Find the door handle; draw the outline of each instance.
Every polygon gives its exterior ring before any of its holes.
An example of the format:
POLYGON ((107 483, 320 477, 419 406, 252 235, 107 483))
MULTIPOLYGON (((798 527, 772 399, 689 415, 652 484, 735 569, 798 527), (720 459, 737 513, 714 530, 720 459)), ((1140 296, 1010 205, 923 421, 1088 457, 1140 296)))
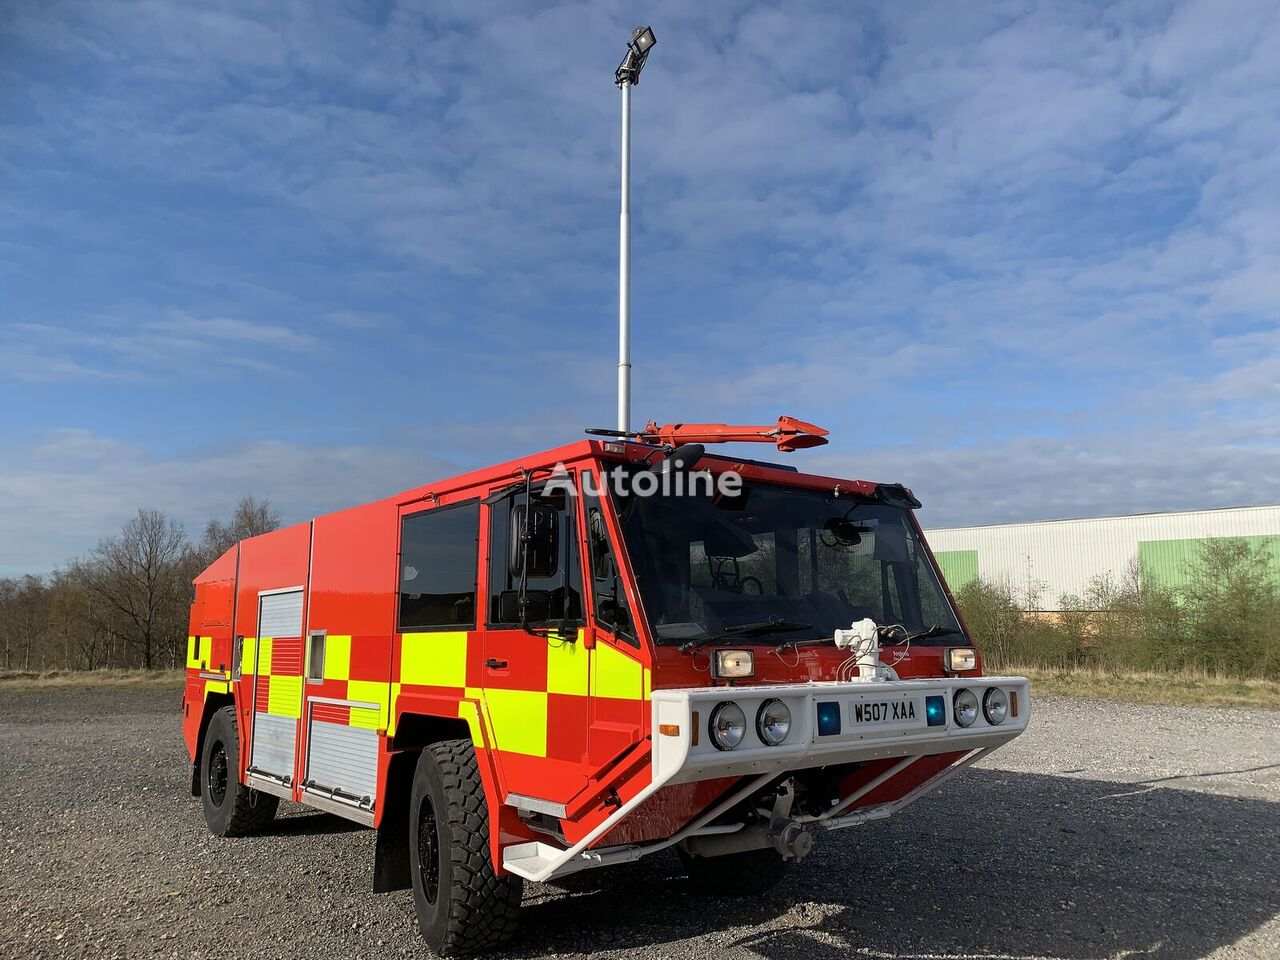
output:
POLYGON ((492 658, 485 659, 485 666, 492 670, 503 669, 508 666, 508 661, 504 659, 492 658))

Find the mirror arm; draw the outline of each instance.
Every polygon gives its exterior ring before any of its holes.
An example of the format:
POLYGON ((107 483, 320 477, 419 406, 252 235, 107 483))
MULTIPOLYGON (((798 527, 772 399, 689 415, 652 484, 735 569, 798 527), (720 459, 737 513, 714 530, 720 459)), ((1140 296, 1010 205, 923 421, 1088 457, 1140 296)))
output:
POLYGON ((531 517, 531 490, 532 472, 528 470, 523 471, 525 486, 525 510, 523 520, 523 528, 521 538, 521 571, 517 604, 520 618, 520 627, 527 632, 532 632, 528 626, 527 605, 529 546, 531 539, 530 521, 531 517))

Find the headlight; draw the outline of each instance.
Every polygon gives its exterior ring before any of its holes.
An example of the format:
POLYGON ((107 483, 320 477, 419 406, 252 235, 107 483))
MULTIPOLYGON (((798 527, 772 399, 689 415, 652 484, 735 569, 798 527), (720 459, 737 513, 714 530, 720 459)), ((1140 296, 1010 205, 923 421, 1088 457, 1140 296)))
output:
POLYGON ((999 688, 987 688, 983 698, 983 712, 988 722, 993 725, 998 725, 1004 721, 1008 713, 1008 699, 1004 691, 999 688))
POLYGON ((952 648, 945 651, 945 666, 947 671, 954 672, 970 671, 976 669, 977 663, 977 651, 973 648, 952 648))
POLYGON ((731 750, 739 746, 744 739, 746 728, 745 714, 737 702, 725 701, 717 705, 711 714, 709 724, 711 738, 714 745, 721 750, 731 750))
POLYGON ((765 701, 759 708, 756 719, 756 726, 760 739, 767 745, 773 746, 782 743, 789 734, 791 726, 791 713, 786 703, 776 698, 765 701))
POLYGON ((956 723, 962 727, 970 727, 977 719, 979 705, 976 695, 968 689, 963 688, 956 691, 953 698, 953 715, 956 723))
POLYGON ((754 672, 754 653, 749 650, 715 650, 712 660, 712 675, 718 679, 726 679, 747 678, 752 676, 754 672))

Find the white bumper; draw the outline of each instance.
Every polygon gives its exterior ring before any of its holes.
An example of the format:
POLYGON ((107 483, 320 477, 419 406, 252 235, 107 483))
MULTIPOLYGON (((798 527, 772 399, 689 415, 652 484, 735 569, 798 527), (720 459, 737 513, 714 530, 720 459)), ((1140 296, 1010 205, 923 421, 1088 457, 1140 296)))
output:
POLYGON ((980 677, 871 682, 823 682, 762 686, 688 688, 652 692, 653 782, 672 784, 728 776, 750 776, 829 764, 990 748, 1009 742, 1026 728, 1030 715, 1029 681, 1019 677, 980 677), (952 703, 956 690, 968 687, 981 701, 987 688, 1001 688, 1017 708, 999 725, 989 724, 982 712, 970 727, 960 727, 954 720, 952 703), (747 735, 740 746, 732 750, 717 749, 709 732, 710 715, 717 705, 726 700, 737 702, 747 716, 747 735), (765 745, 755 730, 755 717, 762 703, 773 698, 783 701, 791 711, 792 725, 788 739, 776 746, 765 745), (934 700, 934 725, 930 725, 928 698, 941 698, 943 714, 939 723, 934 700), (819 729, 819 705, 829 722, 825 731, 819 729), (828 718, 838 715, 838 731, 832 732, 828 718))
POLYGON ((782 772, 817 766, 893 757, 906 758, 813 821, 831 830, 887 815, 915 800, 965 763, 1010 740, 1024 730, 1030 717, 1029 682, 1017 677, 927 679, 885 682, 822 682, 765 686, 669 689, 652 692, 652 781, 578 842, 565 849, 538 840, 503 848, 503 865, 508 871, 536 882, 591 867, 632 860, 700 833, 734 828, 707 826, 714 818, 782 772), (743 784, 666 840, 591 850, 590 846, 667 785, 720 777, 743 777, 743 784), (844 812, 853 802, 921 756, 964 751, 969 756, 896 801, 868 811, 844 812), (991 686, 1004 690, 1016 707, 1000 725, 990 724, 981 713, 971 727, 960 727, 953 718, 952 700, 957 689, 970 688, 980 699, 991 686), (711 711, 723 700, 733 700, 745 711, 748 734, 738 749, 720 751, 709 737, 711 711), (783 700, 791 710, 792 728, 786 740, 775 747, 762 743, 754 728, 759 705, 770 699, 783 700), (818 706, 840 717, 839 732, 819 729, 818 706), (930 726, 927 707, 929 697, 942 699, 942 721, 930 726))

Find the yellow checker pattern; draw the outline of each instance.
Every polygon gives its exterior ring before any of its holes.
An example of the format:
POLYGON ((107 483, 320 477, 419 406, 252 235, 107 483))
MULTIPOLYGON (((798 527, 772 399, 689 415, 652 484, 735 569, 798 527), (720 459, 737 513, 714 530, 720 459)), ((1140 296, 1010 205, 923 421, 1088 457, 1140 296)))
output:
POLYGON ((547 756, 547 692, 490 688, 483 691, 484 702, 497 750, 542 757, 547 756))
POLYGON ((187 642, 187 652, 186 665, 188 669, 203 670, 208 670, 211 657, 212 638, 189 636, 187 642))
POLYGON ((301 716, 302 687, 303 679, 299 676, 271 676, 268 681, 269 687, 268 712, 275 715, 297 718, 301 716))
MULTIPOLYGON (((187 643, 186 668, 190 670, 213 672, 218 672, 210 664, 212 657, 212 637, 188 636, 187 643)), ((203 700, 207 699, 211 693, 226 694, 231 690, 229 682, 203 678, 203 700)))
POLYGON ((405 633, 402 638, 401 653, 400 682, 404 684, 465 688, 468 636, 466 632, 405 633))
POLYGON ((257 653, 257 676, 267 679, 268 688, 267 709, 262 711, 260 703, 257 711, 279 716, 301 718, 303 677, 293 675, 272 675, 272 646, 273 638, 267 637, 256 638, 246 637, 243 642, 242 653, 242 675, 252 675, 254 668, 254 653, 257 653))
POLYGON ((473 637, 479 643, 482 635, 462 632, 429 632, 402 636, 400 681, 391 684, 387 733, 394 733, 396 706, 402 684, 460 688, 462 696, 457 715, 468 722, 474 742, 479 746, 490 746, 502 751, 538 757, 547 757, 548 715, 548 695, 593 696, 642 701, 650 696, 651 673, 638 661, 610 645, 598 642, 590 651, 582 644, 582 633, 574 640, 552 638, 541 642, 531 636, 530 641, 547 643, 546 690, 515 690, 500 688, 474 688, 466 686, 467 648, 473 637), (494 742, 486 745, 485 729, 494 742))
MULTIPOLYGON (((630 656, 604 642, 586 650, 581 641, 547 640, 547 690, 514 690, 466 687, 467 650, 471 634, 453 631, 404 634, 402 638, 400 681, 392 682, 349 680, 352 637, 348 635, 329 635, 325 637, 324 679, 347 682, 346 699, 376 704, 375 709, 350 708, 349 725, 394 733, 396 704, 403 684, 458 688, 462 694, 457 716, 467 721, 475 744, 542 758, 547 755, 547 694, 605 697, 619 699, 647 699, 650 694, 650 671, 630 656), (486 744, 486 728, 494 742, 486 744)), ((267 678, 269 690, 268 709, 274 715, 301 717, 304 677, 271 675, 272 637, 243 637, 240 669, 245 677, 253 674, 256 653, 260 675, 267 678)), ((188 667, 196 668, 208 659, 210 638, 188 638, 188 667)), ((206 693, 228 691, 228 683, 206 683, 206 693)))
POLYGON ((588 695, 590 652, 580 644, 566 640, 558 643, 549 640, 547 663, 547 693, 584 696, 588 695))
MULTIPOLYGON (((327 680, 348 680, 350 675, 350 659, 352 638, 348 635, 327 635, 324 641, 324 662, 323 677, 327 680)), ((313 637, 308 643, 315 642, 313 637)), ((308 647, 308 657, 311 651, 308 647)))
POLYGON ((648 684, 645 676, 648 672, 639 662, 627 656, 615 648, 606 644, 597 644, 593 651, 595 655, 591 660, 591 692, 593 696, 620 699, 642 699, 645 695, 648 684))
POLYGON ((377 709, 350 708, 349 726, 378 730, 388 728, 389 696, 389 683, 382 681, 347 681, 347 698, 353 700, 378 704, 377 709))

